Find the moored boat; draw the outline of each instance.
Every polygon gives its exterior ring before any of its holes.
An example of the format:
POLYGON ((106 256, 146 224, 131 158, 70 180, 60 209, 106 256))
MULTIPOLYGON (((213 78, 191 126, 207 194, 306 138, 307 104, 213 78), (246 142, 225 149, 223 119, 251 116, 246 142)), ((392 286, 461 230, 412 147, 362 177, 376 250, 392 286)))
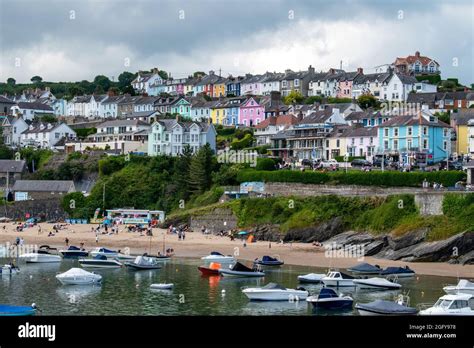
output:
POLYGON ((347 309, 352 308, 353 302, 352 297, 343 294, 339 295, 331 288, 322 288, 318 296, 310 296, 305 300, 310 303, 314 306, 312 307, 330 310, 347 309))
POLYGON ((221 267, 221 263, 211 262, 209 266, 209 267, 202 266, 198 266, 198 270, 202 273, 202 275, 210 276, 215 275, 219 275, 219 270, 221 267))
POLYGON ((35 252, 22 254, 19 258, 27 263, 48 263, 61 262, 61 256, 60 256, 56 254, 52 254, 51 251, 54 250, 49 248, 44 248, 44 246, 42 246, 35 252))
POLYGON ((389 277, 406 278, 415 276, 415 272, 407 266, 403 267, 388 267, 381 272, 380 275, 385 277, 389 277))
POLYGON ((214 251, 210 253, 210 255, 201 258, 201 259, 207 262, 229 263, 232 263, 236 261, 234 257, 230 255, 228 255, 226 256, 218 252, 214 251))
POLYGON ((152 289, 164 290, 168 290, 173 289, 174 285, 173 283, 157 283, 155 284, 151 284, 150 287, 152 289))
POLYGON ((31 306, 24 306, 6 305, 0 304, 0 316, 32 316, 36 314, 37 310, 36 304, 32 304, 31 306))
POLYGON ((101 254, 96 254, 95 258, 89 259, 79 259, 79 263, 82 267, 87 268, 118 268, 122 267, 122 263, 117 260, 113 259, 108 259, 105 255, 101 254))
POLYGON ((6 264, 1 267, 0 268, 0 275, 6 275, 4 276, 20 273, 20 269, 18 267, 11 264, 6 264))
POLYGON ((284 264, 284 262, 277 257, 273 257, 266 255, 261 258, 263 259, 257 259, 253 262, 256 264, 264 266, 279 266, 284 264))
POLYGON ((353 281, 355 278, 351 276, 341 272, 337 271, 330 271, 327 276, 323 277, 321 281, 325 286, 340 287, 354 287, 354 283, 353 281))
POLYGON ((376 300, 369 303, 358 303, 354 306, 358 311, 360 315, 365 316, 383 315, 386 316, 398 316, 415 315, 418 313, 418 309, 407 306, 403 301, 396 301, 376 300))
POLYGON ((236 262, 232 267, 227 269, 225 268, 220 268, 218 271, 219 274, 226 277, 264 277, 265 273, 256 269, 256 268, 252 269, 246 266, 239 262, 236 262))
POLYGON ((280 285, 274 283, 270 283, 263 287, 251 287, 245 288, 241 291, 251 300, 262 301, 294 301, 305 300, 308 296, 308 291, 301 289, 288 289, 280 285))
POLYGON ((361 275, 375 275, 380 274, 383 270, 377 265, 372 265, 368 263, 361 263, 357 265, 347 269, 350 272, 354 274, 361 275))
POLYGON ((92 273, 79 268, 71 268, 71 269, 63 273, 56 275, 56 278, 64 285, 83 285, 100 284, 102 280, 102 276, 98 274, 92 273))
POLYGON ((420 315, 426 315, 449 316, 470 316, 474 315, 474 295, 470 294, 460 293, 455 294, 451 294, 445 295, 439 298, 437 302, 432 306, 419 312, 420 315))
POLYGON ((73 258, 86 257, 90 254, 84 249, 82 249, 75 246, 69 246, 67 250, 62 250, 58 251, 63 255, 64 258, 73 258))
POLYGON ((114 258, 118 256, 119 254, 118 252, 113 250, 107 249, 103 247, 98 247, 91 251, 90 254, 92 257, 96 257, 98 255, 102 255, 107 257, 108 258, 114 258))
POLYGON ((309 273, 310 274, 303 275, 299 275, 297 278, 300 283, 321 283, 322 277, 323 279, 326 275, 327 274, 323 274, 309 273))
POLYGON ((125 262, 124 265, 134 270, 146 270, 159 269, 162 267, 157 261, 150 257, 144 256, 137 256, 133 262, 125 262))
POLYGON ((395 283, 388 280, 384 278, 374 277, 373 278, 361 279, 354 279, 353 282, 357 287, 357 288, 364 289, 376 289, 385 290, 389 289, 390 290, 399 289, 402 287, 401 284, 395 283))
POLYGON ((464 293, 474 295, 474 283, 469 281, 465 279, 460 279, 457 285, 450 285, 443 287, 443 289, 447 294, 451 294, 464 293))

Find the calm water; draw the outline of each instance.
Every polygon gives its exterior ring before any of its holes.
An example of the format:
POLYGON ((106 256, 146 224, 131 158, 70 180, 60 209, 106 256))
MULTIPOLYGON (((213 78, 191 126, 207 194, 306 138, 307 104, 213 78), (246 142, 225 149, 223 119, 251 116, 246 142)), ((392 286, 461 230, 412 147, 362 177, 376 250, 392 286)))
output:
MULTIPOLYGON (((203 277, 196 267, 201 265, 201 260, 189 259, 176 259, 165 262, 162 269, 149 271, 131 271, 125 268, 119 269, 93 270, 103 276, 103 284, 99 286, 64 286, 54 277, 58 273, 66 271, 72 267, 79 267, 77 261, 64 260, 59 264, 20 264, 21 273, 13 276, 0 276, 0 304, 29 305, 34 302, 43 310, 43 315, 275 315, 326 315, 330 314, 347 315, 355 315, 355 311, 340 313, 314 312, 311 305, 303 301, 299 303, 275 302, 250 302, 241 291, 242 286, 262 286, 270 282, 276 282, 288 288, 298 287, 297 275, 309 273, 325 273, 328 269, 286 265, 280 268, 267 270, 267 275, 263 279, 203 277), (174 290, 149 290, 151 283, 175 283, 174 290)), ((453 278, 426 276, 420 276, 412 279, 400 280, 403 293, 409 293, 412 307, 420 303, 434 303, 443 293, 442 286, 457 283, 457 279, 453 278)), ((350 288, 342 291, 351 294, 356 302, 368 302, 378 299, 391 300, 402 291, 378 291, 357 290, 350 288)), ((303 284, 311 294, 319 292, 320 286, 303 284)), ((6 259, 0 259, 3 265, 6 259)))

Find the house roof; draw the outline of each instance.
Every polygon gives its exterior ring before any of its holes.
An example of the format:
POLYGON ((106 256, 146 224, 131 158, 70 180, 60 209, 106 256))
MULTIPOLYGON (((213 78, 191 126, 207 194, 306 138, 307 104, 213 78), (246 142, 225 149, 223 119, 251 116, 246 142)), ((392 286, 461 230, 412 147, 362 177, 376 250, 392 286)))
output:
POLYGON ((262 129, 267 127, 270 125, 281 125, 288 126, 296 124, 298 122, 298 118, 296 116, 289 114, 291 115, 287 115, 273 116, 269 117, 254 127, 254 128, 258 129, 262 129))
POLYGON ((205 132, 209 129, 210 125, 208 123, 204 122, 186 122, 176 121, 176 119, 161 119, 157 121, 157 122, 162 125, 165 129, 167 131, 171 131, 174 126, 178 124, 186 130, 189 130, 192 125, 194 124, 201 128, 200 129, 202 130, 200 131, 205 132))
POLYGON ((474 109, 461 109, 451 115, 451 118, 454 119, 457 125, 467 125, 469 121, 469 120, 474 119, 474 109))
POLYGON ((51 132, 55 129, 65 123, 62 123, 50 124, 51 126, 49 129, 47 124, 40 123, 36 123, 38 124, 33 124, 27 129, 22 132, 22 134, 46 133, 51 132), (43 130, 42 128, 41 130, 41 126, 44 126, 43 130), (31 127, 32 125, 32 128, 29 128, 31 127))
POLYGON ((18 102, 18 106, 20 109, 39 110, 49 111, 53 112, 53 110, 49 105, 38 102, 18 102))
POLYGON ((15 102, 11 100, 10 99, 3 96, 0 96, 0 103, 9 104, 15 104, 15 102))
POLYGON ((297 123, 298 125, 305 124, 317 124, 324 123, 330 118, 333 113, 333 111, 331 107, 329 107, 324 110, 320 110, 313 112, 307 116, 297 123))
POLYGON ((74 181, 70 180, 17 180, 14 184, 12 189, 13 191, 30 192, 64 192, 75 191, 74 181))
POLYGON ((427 126, 440 127, 450 128, 449 125, 439 120, 436 122, 432 122, 428 120, 424 117, 420 117, 417 115, 406 115, 402 116, 393 116, 388 120, 382 123, 380 127, 401 126, 406 126, 419 125, 419 124, 427 126))
POLYGON ((162 114, 158 111, 153 110, 151 111, 147 111, 133 112, 132 114, 128 115, 127 114, 127 118, 134 118, 147 117, 151 116, 155 114, 162 114))
POLYGON ((141 121, 136 119, 132 120, 124 119, 120 119, 122 120, 113 120, 107 121, 98 125, 97 128, 113 127, 128 126, 138 126, 140 125, 145 126, 149 126, 149 124, 143 121, 141 121))
POLYGON ((415 55, 410 55, 406 57, 397 57, 394 64, 396 65, 409 64, 413 64, 418 60, 423 65, 427 65, 432 61, 433 61, 438 65, 439 65, 437 62, 430 58, 426 56, 421 56, 418 51, 417 53, 416 51, 415 55))
POLYGON ((24 160, 18 160, 20 161, 12 160, 0 160, 0 172, 4 173, 8 172, 13 173, 20 173, 24 171, 26 167, 26 161, 24 160))
POLYGON ((377 136, 378 130, 376 127, 364 127, 358 126, 360 127, 352 127, 346 128, 343 132, 342 136, 345 137, 373 137, 377 136))

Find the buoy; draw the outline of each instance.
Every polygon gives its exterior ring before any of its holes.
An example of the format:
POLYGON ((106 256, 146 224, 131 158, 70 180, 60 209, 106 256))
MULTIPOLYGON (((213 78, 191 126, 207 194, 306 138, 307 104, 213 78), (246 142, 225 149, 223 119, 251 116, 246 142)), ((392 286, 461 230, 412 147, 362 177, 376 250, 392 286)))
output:
POLYGON ((225 296, 226 292, 224 288, 221 292, 222 296, 225 296))

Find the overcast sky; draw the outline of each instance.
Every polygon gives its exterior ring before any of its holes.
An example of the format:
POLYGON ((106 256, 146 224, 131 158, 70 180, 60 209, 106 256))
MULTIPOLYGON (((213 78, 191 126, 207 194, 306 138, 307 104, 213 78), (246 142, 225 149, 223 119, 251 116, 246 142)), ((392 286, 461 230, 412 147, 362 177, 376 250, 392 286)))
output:
POLYGON ((394 62, 395 57, 414 54, 417 50, 441 63, 442 77, 457 77, 465 84, 474 83, 474 10, 472 0, 446 1, 387 1, 251 0, 127 0, 40 0, 0 0, 0 82, 12 77, 19 82, 28 82, 33 75, 40 75, 46 81, 92 80, 98 73, 116 79, 122 71, 137 71, 154 67, 171 72, 173 77, 184 77, 195 71, 221 70, 223 75, 229 74, 260 73, 267 71, 302 70, 313 64, 317 71, 339 66, 342 59, 343 68, 350 71, 360 67, 369 72, 377 65, 394 62))

